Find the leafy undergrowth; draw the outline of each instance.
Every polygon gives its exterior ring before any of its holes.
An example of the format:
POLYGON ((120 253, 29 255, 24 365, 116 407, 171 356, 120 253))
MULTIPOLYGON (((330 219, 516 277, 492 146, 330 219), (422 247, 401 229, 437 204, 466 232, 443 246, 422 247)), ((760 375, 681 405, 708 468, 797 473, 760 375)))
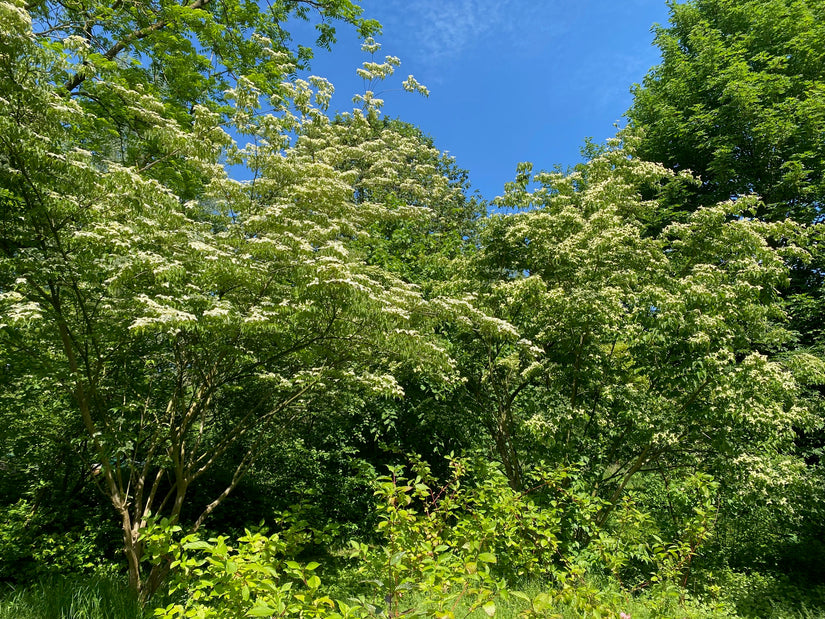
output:
MULTIPOLYGON (((609 521, 601 519, 606 505, 579 485, 575 468, 535 472, 527 492, 514 491, 499 470, 475 461, 454 460, 452 477, 444 486, 434 482, 426 464, 417 462, 410 476, 399 466, 376 482, 378 537, 371 543, 352 541, 317 561, 301 562, 294 560, 316 535, 298 520, 285 520, 277 532, 249 531, 235 541, 223 536, 204 539, 195 535, 181 536, 179 527, 156 521, 143 533, 154 565, 166 562, 171 570, 167 603, 154 610, 156 618, 195 617, 234 619, 238 617, 287 617, 352 619, 432 617, 436 619, 491 618, 549 619, 613 617, 622 619, 736 617, 734 599, 726 600, 717 587, 704 599, 693 599, 685 590, 692 560, 711 531, 713 482, 700 476, 686 484, 685 494, 694 497, 694 510, 675 539, 661 540, 648 517, 629 499, 611 508, 609 521)), ((777 616, 809 619, 818 615, 791 608, 777 616)))
MULTIPOLYGON (((735 600, 741 604, 738 614, 718 604, 710 605, 659 591, 630 597, 615 584, 607 581, 592 582, 580 588, 577 597, 588 599, 596 595, 604 601, 604 613, 600 616, 620 619, 623 615, 632 619, 672 618, 677 619, 743 618, 764 619, 825 619, 823 596, 812 592, 795 591, 786 598, 781 596, 789 591, 773 589, 767 594, 763 587, 770 577, 752 574, 731 576, 739 579, 739 585, 726 592, 729 609, 735 600)), ((85 576, 81 578, 45 578, 25 588, 0 588, 0 619, 148 619, 164 612, 165 605, 156 609, 153 603, 142 610, 123 580, 110 577, 85 576)), ((562 601, 555 591, 549 593, 545 583, 535 581, 522 585, 519 590, 532 601, 511 594, 498 595, 495 599, 495 619, 521 619, 532 616, 561 619, 578 619, 587 616, 576 603, 562 601), (539 607, 531 610, 533 600, 539 601, 539 607)), ((431 608, 432 602, 415 593, 404 598, 404 606, 395 617, 421 616, 420 609, 431 608)), ((483 608, 472 608, 472 604, 461 600, 451 611, 457 619, 490 619, 483 608)), ((373 606, 375 617, 389 619, 394 616, 384 600, 372 598, 364 600, 373 606)), ((204 608, 200 617, 217 616, 204 608)))
POLYGON ((722 574, 718 581, 725 596, 743 617, 763 619, 825 619, 825 585, 805 586, 788 575, 754 572, 748 574, 732 572, 722 574))
POLYGON ((239 619, 245 617, 300 617, 304 619, 516 619, 614 618, 618 619, 744 617, 767 619, 812 619, 825 616, 823 597, 792 586, 785 580, 755 575, 722 574, 703 597, 694 597, 684 588, 691 575, 691 562, 712 530, 712 481, 699 476, 686 485, 685 494, 694 498, 693 512, 673 539, 663 540, 645 513, 630 498, 609 508, 610 519, 603 519, 605 504, 579 484, 575 467, 535 472, 527 492, 514 491, 497 468, 467 460, 453 460, 453 475, 444 485, 435 482, 426 464, 415 462, 412 475, 397 467, 375 482, 377 529, 374 539, 339 543, 322 531, 313 531, 296 514, 283 518, 276 531, 248 530, 240 537, 184 535, 179 525, 154 520, 143 532, 148 564, 170 570, 165 588, 142 609, 135 598, 118 579, 97 577, 85 581, 49 578, 22 590, 9 590, 0 599, 0 619, 182 618, 239 619), (316 561, 297 560, 309 551, 318 556, 316 561))

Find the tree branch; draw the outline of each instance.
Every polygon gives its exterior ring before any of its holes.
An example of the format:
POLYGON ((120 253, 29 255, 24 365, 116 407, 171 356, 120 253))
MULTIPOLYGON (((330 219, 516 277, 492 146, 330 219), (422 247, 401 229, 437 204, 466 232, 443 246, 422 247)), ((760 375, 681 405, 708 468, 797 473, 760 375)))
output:
MULTIPOLYGON (((103 54, 103 58, 110 61, 114 59, 119 53, 125 49, 132 43, 143 39, 155 32, 159 31, 169 24, 169 20, 161 19, 146 27, 135 31, 125 37, 116 43, 103 54)), ((86 80, 86 76, 76 72, 71 78, 64 83, 64 88, 70 93, 86 80)), ((200 9, 212 0, 195 0, 185 8, 192 10, 200 9)))

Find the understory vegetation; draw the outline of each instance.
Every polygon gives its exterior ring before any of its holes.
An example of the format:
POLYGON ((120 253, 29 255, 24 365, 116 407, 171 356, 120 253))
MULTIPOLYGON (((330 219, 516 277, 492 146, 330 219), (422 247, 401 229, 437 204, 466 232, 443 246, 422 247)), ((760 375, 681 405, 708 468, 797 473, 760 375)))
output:
MULTIPOLYGON (((470 174, 413 125, 384 114, 380 91, 401 64, 374 41, 381 28, 352 0, 78 2, 0 0, 0 619, 108 617, 549 618, 745 617, 806 619, 825 616, 824 325, 825 4, 814 0, 692 0, 670 3, 670 23, 655 30, 663 61, 635 89, 627 126, 601 145, 586 141, 583 164, 549 173, 524 162, 494 200, 471 195, 470 174), (329 112, 332 84, 307 73, 313 50, 293 45, 285 26, 295 19, 318 20, 318 47, 333 45, 336 28, 357 28, 370 59, 357 71, 366 85, 351 111, 329 112)), ((401 86, 415 96, 428 91, 410 75, 401 86)))

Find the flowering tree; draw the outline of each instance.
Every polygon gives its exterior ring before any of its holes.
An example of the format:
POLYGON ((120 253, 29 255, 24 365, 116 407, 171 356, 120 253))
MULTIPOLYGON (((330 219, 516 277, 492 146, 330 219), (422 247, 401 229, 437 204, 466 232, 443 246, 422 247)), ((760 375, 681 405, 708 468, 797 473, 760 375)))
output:
POLYGON ((467 302, 485 313, 477 318, 466 312, 454 321, 464 334, 461 367, 467 379, 467 400, 485 420, 494 450, 515 487, 521 484, 521 466, 537 459, 571 463, 586 457, 592 488, 613 506, 636 475, 644 471, 732 470, 774 469, 777 457, 793 460, 787 450, 794 428, 812 422, 795 377, 819 365, 813 357, 802 355, 772 361, 768 355, 790 337, 777 291, 789 279, 785 260, 805 256, 789 242, 800 233, 791 223, 766 224, 749 218, 751 206, 745 201, 700 209, 684 223, 671 225, 653 237, 646 230, 659 202, 641 197, 670 182, 694 182, 634 156, 634 137, 625 135, 625 144, 618 140, 572 174, 533 174, 526 164, 497 203, 516 210, 515 214, 493 216, 481 231, 482 249, 470 263, 469 281, 477 286, 467 302), (769 238, 784 238, 782 251, 772 248, 769 238), (489 324, 488 314, 499 318, 498 328, 489 324), (538 182, 538 190, 528 191, 529 182, 538 182))
MULTIPOLYGON (((825 84, 825 4, 808 0, 694 0, 671 4, 669 23, 656 29, 656 41, 663 58, 634 90, 634 102, 627 114, 632 125, 643 133, 637 155, 675 170, 690 170, 701 178, 700 184, 668 194, 655 227, 684 220, 695 207, 754 193, 762 199, 753 215, 769 222, 790 218, 807 225, 809 259, 791 261, 791 284, 782 292, 795 338, 785 344, 795 359, 819 357, 816 371, 805 372, 803 381, 821 411, 823 341, 823 269, 822 234, 825 158, 825 99, 822 95, 825 84)), ((752 528, 742 533, 736 548, 762 546, 755 552, 796 557, 804 539, 821 539, 822 490, 804 491, 808 505, 791 515, 790 508, 772 517, 779 532, 773 542, 755 541, 752 528), (788 547, 788 538, 799 540, 788 547)), ((798 426, 795 441, 800 463, 805 459, 809 487, 822 488, 821 454, 825 438, 821 413, 817 423, 798 426)), ((740 512, 730 520, 759 522, 759 531, 767 531, 766 505, 754 500, 741 503, 740 512)), ((775 489, 799 475, 784 475, 777 470, 764 476, 775 489)), ((787 356, 780 347, 770 352, 778 358, 787 356)), ((784 495, 771 503, 788 505, 784 495)))
MULTIPOLYGON (((114 62, 116 54, 99 54, 88 41, 69 36, 59 47, 45 45, 32 31, 32 18, 21 4, 0 2, 0 66, 0 182, 3 208, 0 247, 0 335, 4 357, 15 360, 14 374, 36 376, 42 385, 68 391, 92 449, 89 463, 120 519, 131 586, 150 596, 164 576, 164 564, 143 575, 141 530, 151 514, 180 519, 185 507, 195 529, 231 492, 254 461, 259 444, 294 419, 312 415, 311 393, 356 387, 393 397, 402 393, 392 371, 407 364, 446 375, 451 367, 445 353, 427 339, 426 303, 416 288, 364 260, 353 242, 376 220, 405 216, 403 206, 376 198, 368 206, 355 201, 356 172, 313 155, 304 138, 289 149, 287 135, 310 123, 315 133, 336 132, 322 112, 330 90, 323 80, 285 82, 266 93, 251 79, 240 75, 226 94, 232 109, 187 99, 192 111, 182 118, 178 102, 154 81, 130 80, 133 64, 114 62), (232 479, 207 505, 188 506, 190 489, 239 442, 252 447, 233 463, 232 479), (228 179, 219 159, 249 160, 258 176, 251 184, 228 179), (237 147, 223 127, 229 118, 238 133, 255 136, 256 146, 237 147), (258 115, 260 96, 279 102, 273 114, 258 115), (66 95, 82 86, 82 96, 66 95)), ((146 29, 157 32, 177 23, 163 17, 119 40, 137 44, 146 29)), ((278 48, 263 36, 255 43, 279 62, 273 74, 286 70, 278 48)), ((181 8, 180 21, 204 18, 194 5, 181 8)), ((384 154, 366 151, 364 161, 384 154)))

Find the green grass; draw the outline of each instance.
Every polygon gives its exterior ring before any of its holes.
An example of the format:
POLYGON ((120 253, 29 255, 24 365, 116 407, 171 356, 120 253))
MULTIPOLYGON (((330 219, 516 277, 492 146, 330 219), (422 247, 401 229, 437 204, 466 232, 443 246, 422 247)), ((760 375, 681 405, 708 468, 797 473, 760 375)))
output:
POLYGON ((147 613, 142 610, 135 597, 122 581, 113 577, 90 577, 74 578, 56 577, 46 578, 27 587, 10 587, 0 588, 0 619, 143 619, 151 616, 151 611, 147 613))
MULTIPOLYGON (((739 582, 731 581, 727 605, 714 607, 682 600, 676 595, 650 591, 638 597, 630 597, 608 582, 587 582, 569 602, 557 602, 544 610, 544 616, 562 619, 580 619, 585 616, 579 604, 583 599, 596 597, 614 613, 606 616, 618 618, 622 611, 634 619, 709 619, 713 618, 774 619, 825 619, 825 610, 821 604, 823 592, 798 598, 799 593, 789 591, 787 585, 775 588, 775 582, 763 582, 758 578, 751 576, 739 582), (739 603, 740 615, 733 611, 733 600, 739 603)), ((116 577, 57 577, 45 578, 27 587, 0 586, 0 619, 147 619, 153 616, 152 608, 142 609, 123 581, 116 577)), ((516 619, 528 606, 524 600, 511 596, 507 599, 496 598, 495 619, 516 619)), ((460 602, 454 609, 456 619, 489 619, 482 609, 469 613, 469 604, 460 602)), ((522 585, 521 590, 533 599, 546 589, 539 581, 522 585)), ((417 595, 402 597, 398 610, 425 606, 417 595)))
MULTIPOLYGON (((742 591, 731 590, 727 596, 722 593, 723 602, 700 602, 690 598, 682 599, 678 592, 655 589, 632 597, 608 581, 594 579, 583 584, 567 602, 557 601, 543 610, 543 617, 558 619, 579 619, 596 616, 618 619, 622 612, 634 619, 825 619, 825 607, 822 596, 825 592, 814 590, 791 592, 786 589, 772 592, 761 599, 759 604, 753 604, 754 585, 762 583, 748 581, 751 596, 736 599, 732 596, 742 591), (583 610, 597 598, 601 606, 609 610, 599 615, 583 610)), ((528 607, 528 603, 511 595, 507 600, 497 597, 495 619, 517 619, 528 607)), ((460 603, 451 609, 457 619, 490 619, 481 608, 469 613, 469 604, 460 603)), ((532 599, 548 589, 540 582, 531 582, 518 587, 532 599)), ((425 606, 418 595, 410 595, 400 600, 399 609, 418 608, 425 606)))
POLYGON ((720 577, 718 583, 724 596, 734 604, 742 617, 758 619, 825 619, 825 585, 805 585, 793 577, 786 575, 754 572, 749 574, 729 572, 720 577))

